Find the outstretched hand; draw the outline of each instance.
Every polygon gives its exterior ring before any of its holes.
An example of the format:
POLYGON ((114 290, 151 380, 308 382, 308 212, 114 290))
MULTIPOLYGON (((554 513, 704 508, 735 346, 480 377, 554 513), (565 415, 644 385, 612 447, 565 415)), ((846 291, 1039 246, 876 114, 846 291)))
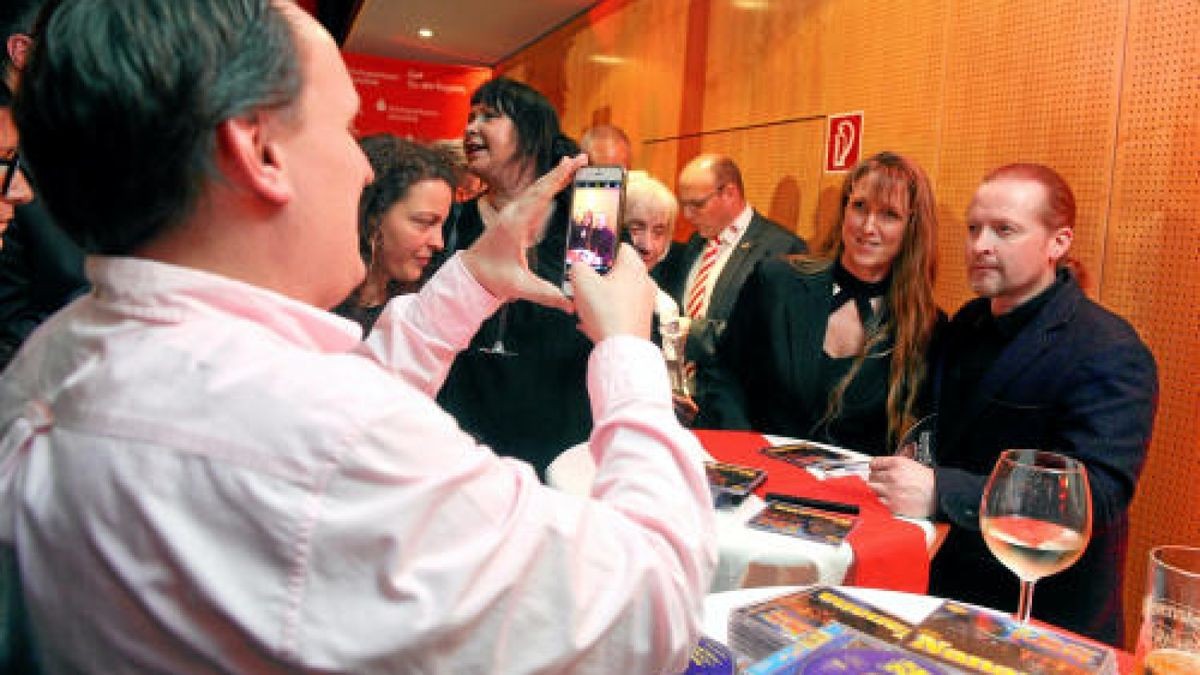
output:
POLYGON ((594 343, 618 334, 627 334, 648 339, 657 291, 640 258, 630 245, 622 244, 619 248, 613 267, 607 275, 602 277, 588 265, 571 265, 570 276, 581 329, 594 343))
POLYGON ((522 299, 570 312, 573 304, 557 286, 537 276, 529 268, 526 252, 540 237, 550 210, 550 204, 555 195, 569 184, 576 170, 587 164, 586 154, 570 158, 563 158, 555 168, 541 177, 501 210, 496 223, 484 231, 479 238, 463 255, 463 261, 472 275, 487 291, 501 300, 522 299))

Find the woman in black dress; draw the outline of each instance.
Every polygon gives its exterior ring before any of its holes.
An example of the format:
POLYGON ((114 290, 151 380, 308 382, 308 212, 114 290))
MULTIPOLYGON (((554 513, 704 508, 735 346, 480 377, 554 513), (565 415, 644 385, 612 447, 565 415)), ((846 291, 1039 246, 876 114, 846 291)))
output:
MULTIPOLYGON (((508 304, 482 326, 469 347, 458 355, 437 401, 469 432, 474 434, 500 454, 527 460, 541 473, 561 451, 588 438, 592 422, 586 388, 586 365, 592 343, 577 329, 575 316, 524 301, 508 304), (492 349, 499 339, 505 351, 492 349)), ((485 82, 472 96, 472 108, 462 141, 469 171, 481 177, 487 188, 481 196, 464 204, 453 228, 446 231, 448 252, 469 247, 505 206, 564 157, 579 154, 578 145, 561 133, 557 113, 546 98, 525 84, 501 77, 485 82)), ((540 277, 561 286, 569 216, 569 191, 564 191, 556 200, 542 240, 529 251, 530 266, 540 277)))
POLYGON ((826 442, 875 455, 891 453, 897 441, 920 414, 927 367, 927 351, 940 315, 933 297, 936 237, 936 205, 927 176, 913 161, 885 151, 860 163, 844 180, 836 226, 825 232, 810 254, 763 261, 743 288, 720 350, 722 367, 715 372, 710 395, 701 404, 699 425, 721 428, 741 428, 826 442))

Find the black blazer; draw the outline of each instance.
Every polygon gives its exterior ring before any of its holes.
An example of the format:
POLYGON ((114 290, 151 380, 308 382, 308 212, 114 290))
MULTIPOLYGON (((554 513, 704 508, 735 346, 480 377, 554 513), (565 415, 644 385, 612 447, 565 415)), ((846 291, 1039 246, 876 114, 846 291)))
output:
POLYGON ((833 283, 831 269, 811 274, 800 271, 790 259, 763 260, 746 283, 719 348, 718 366, 696 376, 703 378, 697 423, 700 428, 747 429, 832 443, 876 455, 888 453, 886 403, 890 361, 890 341, 874 350, 845 394, 842 414, 833 420, 823 421, 828 405, 829 386, 824 376, 824 341, 831 307, 833 283))
MULTIPOLYGON (((765 259, 782 255, 806 252, 807 246, 801 238, 777 224, 754 212, 748 227, 723 268, 713 289, 709 309, 704 320, 692 322, 687 348, 687 359, 697 363, 698 368, 710 367, 715 358, 718 342, 744 284, 757 264, 765 259)), ((664 268, 660 271, 661 287, 679 303, 681 311, 685 311, 685 293, 689 272, 708 241, 696 233, 677 255, 673 251, 658 267, 664 268)))
MULTIPOLYGON (((1122 638, 1122 574, 1127 543, 1128 506, 1132 498, 1151 435, 1158 390, 1156 367, 1150 351, 1127 322, 1086 298, 1074 279, 1064 271, 1051 298, 988 368, 954 420, 939 417, 936 478, 939 517, 951 521, 951 532, 932 563, 930 592, 1005 610, 1014 610, 1018 596, 1018 580, 991 555, 979 532, 978 512, 985 481, 1002 449, 1029 448, 1058 451, 1081 460, 1087 467, 1093 500, 1093 537, 1082 558, 1070 569, 1037 582, 1033 606, 1034 617, 1114 645, 1122 638)), ((967 303, 952 320, 935 375, 938 392, 948 377, 954 377, 956 352, 961 348, 965 331, 991 310, 985 298, 967 303)))

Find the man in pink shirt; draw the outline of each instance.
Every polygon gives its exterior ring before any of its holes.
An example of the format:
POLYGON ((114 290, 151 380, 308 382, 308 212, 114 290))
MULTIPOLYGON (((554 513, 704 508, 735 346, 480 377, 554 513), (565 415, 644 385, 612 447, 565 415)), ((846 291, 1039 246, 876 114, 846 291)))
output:
POLYGON ((651 673, 683 670, 697 634, 702 600, 715 564, 711 507, 698 444, 674 419, 665 368, 648 338, 654 288, 632 250, 624 246, 609 277, 577 271, 575 305, 529 272, 523 252, 536 235, 552 196, 583 162, 566 160, 512 205, 472 248, 450 260, 419 294, 394 299, 365 344, 356 325, 325 312, 362 279, 355 224, 359 193, 372 175, 349 130, 359 102, 333 41, 309 16, 283 0, 125 0, 116 4, 63 0, 54 6, 36 39, 16 113, 28 164, 57 220, 88 247, 92 291, 49 320, 27 342, 0 381, 0 541, 15 551, 37 657, 48 672, 191 672, 651 673), (591 500, 579 500, 541 486, 529 466, 477 446, 432 400, 454 355, 501 302, 518 297, 578 312, 582 329, 596 342, 587 375, 595 422, 590 444, 599 468, 591 500))

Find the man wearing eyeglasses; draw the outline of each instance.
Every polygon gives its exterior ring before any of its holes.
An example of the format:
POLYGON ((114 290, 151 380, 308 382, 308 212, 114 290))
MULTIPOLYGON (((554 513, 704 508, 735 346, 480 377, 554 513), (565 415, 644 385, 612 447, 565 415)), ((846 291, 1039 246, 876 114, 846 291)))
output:
MULTIPOLYGON (((703 406, 705 369, 715 361, 717 345, 743 284, 759 261, 774 256, 805 252, 807 248, 803 240, 755 211, 746 201, 741 172, 730 157, 717 154, 702 154, 690 161, 680 173, 677 192, 682 213, 697 229, 679 255, 671 255, 662 263, 661 286, 671 294, 691 321, 685 358, 692 363, 690 389, 696 402, 703 406)), ((680 416, 688 421, 698 412, 694 402, 676 401, 680 416)))
MULTIPOLYGON (((0 231, 0 372, 4 368, 28 335, 45 319, 88 287, 83 272, 83 252, 54 223, 40 203, 33 200, 34 194, 20 168, 15 127, 8 128, 0 139, 0 231)), ((0 5, 0 105, 7 109, 11 95, 16 89, 31 43, 30 33, 37 13, 46 0, 3 0, 0 5)))
MULTIPOLYGON (((13 218, 17 206, 28 203, 33 197, 32 191, 20 168, 19 154, 17 144, 17 130, 12 121, 10 108, 11 96, 5 87, 0 86, 0 235, 4 234, 13 218)), ((0 249, 4 240, 0 237, 0 249)))

